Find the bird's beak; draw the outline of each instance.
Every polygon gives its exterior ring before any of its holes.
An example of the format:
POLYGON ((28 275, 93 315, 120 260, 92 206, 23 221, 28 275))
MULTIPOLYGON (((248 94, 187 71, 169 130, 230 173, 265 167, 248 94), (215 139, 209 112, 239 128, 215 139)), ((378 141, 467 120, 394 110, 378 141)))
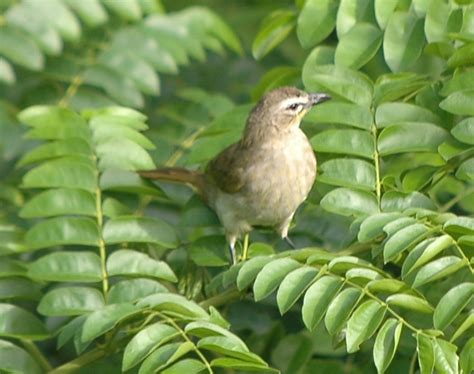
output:
POLYGON ((309 98, 308 105, 313 106, 320 103, 327 101, 331 99, 331 96, 327 94, 323 93, 311 93, 310 95, 309 93, 309 98))

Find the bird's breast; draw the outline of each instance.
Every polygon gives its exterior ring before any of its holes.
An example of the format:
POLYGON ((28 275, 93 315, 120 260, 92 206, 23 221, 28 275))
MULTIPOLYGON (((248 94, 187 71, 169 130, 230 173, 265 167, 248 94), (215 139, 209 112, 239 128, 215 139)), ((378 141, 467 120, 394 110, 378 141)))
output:
POLYGON ((310 144, 305 135, 299 129, 290 135, 262 145, 252 163, 247 170, 249 182, 243 192, 249 202, 255 222, 251 223, 257 225, 272 225, 280 222, 292 214, 296 209, 306 198, 314 182, 316 171, 316 160, 310 144))

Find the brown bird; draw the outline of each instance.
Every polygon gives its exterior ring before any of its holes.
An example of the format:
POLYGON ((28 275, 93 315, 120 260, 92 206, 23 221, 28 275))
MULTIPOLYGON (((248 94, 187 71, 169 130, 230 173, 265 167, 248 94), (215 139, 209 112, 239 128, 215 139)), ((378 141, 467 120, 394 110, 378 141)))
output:
POLYGON ((273 227, 281 237, 294 247, 288 236, 288 229, 296 209, 306 198, 314 182, 316 174, 316 159, 309 141, 299 126, 304 115, 315 105, 330 99, 329 95, 322 93, 313 93, 309 94, 294 87, 283 87, 268 92, 257 104, 250 113, 241 139, 228 147, 209 162, 204 172, 194 171, 177 167, 170 167, 149 171, 143 171, 138 174, 146 178, 190 184, 203 199, 216 213, 225 230, 232 262, 236 264, 235 246, 236 240, 247 234, 256 226, 273 227))

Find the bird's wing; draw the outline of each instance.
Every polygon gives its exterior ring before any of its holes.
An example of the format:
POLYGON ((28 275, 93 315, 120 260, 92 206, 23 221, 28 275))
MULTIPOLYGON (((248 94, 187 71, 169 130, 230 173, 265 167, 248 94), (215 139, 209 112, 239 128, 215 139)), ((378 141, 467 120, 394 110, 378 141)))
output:
POLYGON ((246 152, 241 148, 240 143, 235 143, 228 147, 208 163, 206 170, 206 174, 218 188, 227 193, 235 193, 241 190, 244 186, 246 182, 245 165, 248 160, 246 156, 246 152))

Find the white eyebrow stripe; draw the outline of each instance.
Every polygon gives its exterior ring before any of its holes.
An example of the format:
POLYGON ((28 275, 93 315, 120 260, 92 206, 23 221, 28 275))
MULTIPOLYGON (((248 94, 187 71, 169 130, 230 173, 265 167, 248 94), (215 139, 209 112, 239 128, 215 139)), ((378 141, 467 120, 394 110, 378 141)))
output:
POLYGON ((299 104, 303 105, 307 103, 308 102, 308 98, 303 96, 304 97, 295 97, 284 100, 280 105, 280 109, 284 109, 288 107, 293 104, 299 104))

